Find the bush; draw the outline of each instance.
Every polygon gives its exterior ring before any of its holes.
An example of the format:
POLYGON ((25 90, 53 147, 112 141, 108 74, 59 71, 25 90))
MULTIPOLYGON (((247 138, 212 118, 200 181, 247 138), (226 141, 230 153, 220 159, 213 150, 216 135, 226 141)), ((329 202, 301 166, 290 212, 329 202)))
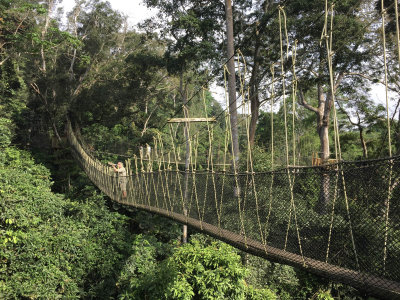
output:
POLYGON ((196 239, 189 243, 176 248, 173 255, 159 262, 157 258, 162 254, 160 243, 151 236, 140 236, 134 241, 133 254, 127 263, 120 279, 121 290, 120 299, 276 299, 275 294, 268 289, 257 289, 246 284, 245 280, 247 272, 241 261, 240 257, 233 248, 222 242, 213 242, 207 245, 196 239))
POLYGON ((0 118, 0 148, 6 147, 10 145, 11 141, 12 133, 11 128, 11 124, 12 124, 10 120, 5 118, 0 118))
POLYGON ((51 192, 50 172, 44 167, 35 163, 28 153, 8 146, 0 154, 0 208, 1 212, 0 221, 0 299, 28 298, 37 299, 77 298, 115 293, 115 278, 122 260, 126 255, 129 233, 126 229, 126 217, 110 212, 105 205, 103 197, 95 193, 83 202, 72 201, 51 192))

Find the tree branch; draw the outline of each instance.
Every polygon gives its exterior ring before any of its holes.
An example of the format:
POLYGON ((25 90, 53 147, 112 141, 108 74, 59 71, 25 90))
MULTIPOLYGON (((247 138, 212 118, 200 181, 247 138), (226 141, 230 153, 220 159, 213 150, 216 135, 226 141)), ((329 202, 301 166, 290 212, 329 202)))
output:
POLYGON ((5 59, 0 62, 0 66, 4 64, 10 57, 11 56, 7 56, 5 59))
POLYGON ((335 94, 336 92, 336 91, 339 86, 341 82, 344 77, 344 73, 339 73, 338 77, 337 78, 335 83, 334 84, 334 88, 333 90, 335 94))
POLYGON ((309 104, 308 103, 305 99, 304 95, 301 89, 299 89, 299 104, 307 109, 316 113, 318 113, 318 109, 314 107, 309 104))
POLYGON ((349 121, 353 126, 357 126, 360 125, 360 119, 358 124, 352 121, 350 116, 344 109, 337 100, 336 102, 338 105, 341 112, 345 114, 349 121))
POLYGON ((156 110, 158 106, 158 104, 157 104, 150 113, 148 117, 145 122, 144 127, 141 133, 141 137, 143 137, 144 134, 147 130, 147 125, 152 115, 156 110))

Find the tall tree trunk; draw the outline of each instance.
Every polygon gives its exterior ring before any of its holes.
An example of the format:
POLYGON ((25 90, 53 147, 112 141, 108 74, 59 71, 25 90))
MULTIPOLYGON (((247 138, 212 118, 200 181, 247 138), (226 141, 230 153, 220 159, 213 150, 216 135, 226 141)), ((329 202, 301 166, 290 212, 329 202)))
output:
POLYGON ((255 143, 255 137, 257 125, 257 123, 259 116, 259 111, 260 103, 257 95, 254 100, 251 101, 251 116, 249 134, 249 139, 251 147, 253 147, 255 143))
MULTIPOLYGON (((48 30, 48 28, 50 24, 51 13, 52 13, 54 6, 54 0, 48 0, 47 3, 47 14, 46 14, 44 27, 42 28, 41 35, 41 39, 44 40, 48 30)), ((46 63, 44 50, 44 46, 42 45, 40 50, 42 62, 42 72, 45 73, 46 73, 46 63)))
MULTIPOLYGON (((330 201, 330 194, 329 190, 330 186, 330 177, 329 172, 324 172, 324 169, 321 175, 321 183, 319 200, 317 205, 317 209, 321 214, 325 214, 329 205, 330 201)), ((320 149, 321 159, 323 164, 327 163, 330 155, 329 146, 329 128, 327 124, 323 125, 319 128, 319 135, 321 147, 320 149)))
POLYGON ((254 63, 250 80, 249 84, 250 88, 250 94, 249 94, 251 106, 251 118, 249 132, 249 139, 251 147, 253 147, 255 143, 255 136, 258 118, 259 116, 259 109, 260 105, 259 96, 258 92, 259 92, 258 88, 259 80, 258 81, 259 73, 259 68, 260 64, 259 60, 260 48, 260 39, 258 29, 256 29, 256 42, 254 54, 253 59, 254 63))
POLYGON ((326 125, 324 124, 319 128, 320 148, 320 153, 323 163, 327 163, 330 156, 329 143, 329 128, 327 124, 326 125))
POLYGON ((225 0, 226 23, 227 35, 227 51, 228 59, 227 66, 229 74, 228 73, 229 105, 230 119, 231 127, 233 156, 233 166, 235 173, 238 169, 239 159, 239 147, 238 124, 237 114, 236 91, 235 66, 234 57, 234 49, 233 26, 233 20, 232 7, 231 0, 225 0))
POLYGON ((362 126, 358 126, 359 130, 360 138, 361 145, 363 150, 363 158, 366 159, 368 158, 368 152, 366 143, 363 132, 363 128, 362 126))
MULTIPOLYGON (((81 4, 78 2, 74 8, 72 15, 72 19, 73 33, 75 38, 79 37, 78 36, 78 30, 77 32, 78 26, 78 18, 81 12, 81 4)), ((74 77, 74 67, 76 59, 77 51, 77 50, 75 47, 73 51, 73 56, 71 60, 70 69, 69 67, 70 80, 72 81, 74 77)))
MULTIPOLYGON (((320 152, 322 163, 324 164, 328 163, 330 155, 329 130, 330 116, 331 109, 333 104, 333 96, 331 92, 328 92, 324 98, 324 95, 322 85, 318 84, 318 95, 319 101, 318 114, 317 119, 318 123, 317 127, 320 140, 320 152)), ((330 177, 329 172, 324 172, 324 169, 322 173, 321 182, 320 195, 317 207, 318 211, 322 214, 326 214, 330 201, 330 195, 329 191, 330 187, 330 177)))
MULTIPOLYGON (((327 92, 325 96, 324 94, 322 84, 318 84, 317 88, 318 96, 318 107, 311 106, 306 100, 301 90, 299 92, 299 104, 311 111, 317 114, 317 130, 320 141, 320 157, 323 164, 327 163, 330 155, 329 142, 329 132, 330 114, 334 104, 332 91, 327 92)), ((320 187, 320 194, 316 209, 322 214, 326 213, 330 202, 330 177, 328 172, 322 172, 320 187)), ((342 72, 337 78, 333 88, 333 92, 334 94, 343 77, 342 72)))

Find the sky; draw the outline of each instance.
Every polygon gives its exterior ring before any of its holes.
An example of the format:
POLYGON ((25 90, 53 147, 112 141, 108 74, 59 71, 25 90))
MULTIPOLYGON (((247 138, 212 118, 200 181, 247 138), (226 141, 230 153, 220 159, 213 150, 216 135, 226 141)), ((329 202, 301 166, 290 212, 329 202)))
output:
MULTIPOLYGON (((108 0, 108 1, 113 9, 118 11, 124 15, 128 15, 128 22, 130 27, 135 27, 137 23, 138 23, 150 17, 153 17, 157 11, 148 9, 143 3, 142 5, 142 0, 108 0)), ((62 2, 59 6, 64 8, 64 13, 70 12, 74 6, 76 0, 62 0, 62 2)))

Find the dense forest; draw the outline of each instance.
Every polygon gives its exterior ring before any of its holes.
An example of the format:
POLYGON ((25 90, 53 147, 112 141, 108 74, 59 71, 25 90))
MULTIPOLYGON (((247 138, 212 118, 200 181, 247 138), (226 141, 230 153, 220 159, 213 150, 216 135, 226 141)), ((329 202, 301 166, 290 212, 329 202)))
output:
MULTIPOLYGON (((226 5, 230 0, 142 0, 147 7, 157 9, 159 15, 143 22, 134 31, 128 24, 127 17, 102 0, 76 0, 74 8, 64 16, 58 0, 0 0, 0 299, 57 299, 61 298, 104 299, 375 299, 361 291, 299 270, 250 255, 189 228, 189 242, 181 243, 182 226, 165 218, 114 203, 92 184, 73 158, 66 137, 67 115, 79 127, 83 137, 98 158, 105 162, 139 154, 140 148, 153 147, 156 137, 162 137, 166 148, 172 147, 168 139, 171 133, 183 145, 186 140, 182 131, 169 132, 168 118, 185 115, 184 104, 192 116, 224 116, 229 107, 217 92, 227 85, 224 65, 227 60, 226 5)), ((233 29, 235 49, 240 49, 238 63, 236 82, 237 94, 246 96, 251 112, 247 138, 239 128, 240 156, 246 157, 250 144, 256 171, 267 171, 286 164, 311 165, 314 154, 324 160, 336 157, 338 136, 340 140, 340 159, 353 161, 400 155, 400 95, 397 13, 392 1, 343 0, 338 1, 291 0, 233 0, 233 29), (285 161, 285 142, 298 145, 286 151, 294 160, 285 161), (324 14, 332 3, 335 7, 330 14, 324 14), (332 38, 322 28, 330 28, 330 21, 332 38)), ((213 129, 216 156, 223 156, 225 124, 223 119, 213 129)), ((207 152, 207 134, 199 136, 199 153, 207 152)), ((202 125, 194 125, 192 130, 202 131, 202 125)), ((245 118, 245 112, 238 111, 238 119, 245 118)), ((199 164, 206 163, 206 157, 199 157, 199 164)), ((242 159, 238 168, 246 169, 242 159)))

